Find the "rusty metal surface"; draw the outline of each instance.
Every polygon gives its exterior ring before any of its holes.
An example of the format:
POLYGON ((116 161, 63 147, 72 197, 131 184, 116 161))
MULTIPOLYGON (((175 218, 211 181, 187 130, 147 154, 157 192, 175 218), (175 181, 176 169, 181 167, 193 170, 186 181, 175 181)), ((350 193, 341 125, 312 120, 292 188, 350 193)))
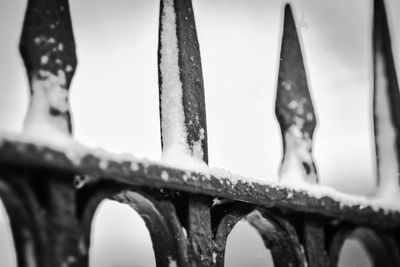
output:
POLYGON ((252 203, 264 207, 277 207, 307 213, 314 213, 329 217, 377 226, 381 228, 388 228, 400 226, 400 212, 380 209, 375 210, 370 206, 359 205, 349 206, 329 197, 316 198, 308 195, 305 191, 296 190, 265 183, 252 182, 246 179, 237 181, 232 180, 231 177, 223 177, 176 169, 159 164, 146 161, 129 161, 117 162, 113 158, 107 159, 90 154, 84 154, 79 164, 70 159, 64 152, 31 143, 20 142, 3 140, 0 146, 0 160, 1 164, 11 165, 20 168, 46 168, 64 171, 77 174, 84 174, 92 176, 94 181, 98 179, 111 180, 126 186, 146 186, 154 188, 165 188, 207 195, 252 203), (100 163, 105 160, 109 163, 106 168, 102 168, 100 163), (168 173, 168 180, 163 179, 163 172, 168 173), (137 165, 137 170, 132 169, 132 164, 137 165))

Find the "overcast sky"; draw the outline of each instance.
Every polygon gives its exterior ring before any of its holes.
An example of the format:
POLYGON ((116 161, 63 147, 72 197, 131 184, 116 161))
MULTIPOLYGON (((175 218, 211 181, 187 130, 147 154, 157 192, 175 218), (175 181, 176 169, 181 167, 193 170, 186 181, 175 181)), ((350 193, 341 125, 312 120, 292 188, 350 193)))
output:
MULTIPOLYGON (((282 152, 280 131, 274 115, 274 100, 276 87, 282 16, 283 0, 196 0, 193 2, 200 46, 204 77, 208 128, 210 165, 224 168, 259 180, 275 180, 282 152)), ((127 152, 139 157, 160 159, 160 145, 157 72, 157 45, 159 2, 154 0, 120 0, 116 1, 96 0, 71 0, 71 9, 79 62, 76 74, 71 86, 71 102, 76 140, 92 147, 101 147, 114 152, 127 152)), ((314 153, 321 181, 340 190, 360 194, 373 192, 375 181, 375 172, 371 113, 372 71, 371 60, 371 1, 361 0, 297 0, 292 1, 301 37, 311 92, 319 123, 315 132, 314 153)), ((20 0, 0 0, 0 28, 1 32, 0 53, 0 130, 20 131, 28 102, 27 80, 17 48, 26 1, 20 0)), ((400 1, 391 0, 387 2, 397 67, 400 71, 400 1)), ((111 208, 114 204, 109 203, 100 227, 114 223, 119 226, 120 220, 112 222, 109 212, 126 213, 125 208, 111 208)), ((99 230, 99 236, 113 234, 99 230)))

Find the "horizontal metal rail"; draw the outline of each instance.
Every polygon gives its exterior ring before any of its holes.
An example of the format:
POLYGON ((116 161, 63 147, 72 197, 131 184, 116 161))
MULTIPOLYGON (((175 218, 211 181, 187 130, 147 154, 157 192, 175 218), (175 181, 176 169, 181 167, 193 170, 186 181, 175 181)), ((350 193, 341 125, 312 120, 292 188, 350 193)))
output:
POLYGON ((110 154, 109 155, 87 149, 65 151, 32 142, 13 140, 5 138, 0 141, 0 162, 16 169, 29 168, 33 170, 43 168, 79 175, 87 176, 83 183, 88 185, 102 181, 113 181, 124 186, 143 187, 158 189, 168 189, 206 195, 216 198, 224 198, 254 204, 261 207, 270 208, 274 207, 304 213, 320 215, 329 218, 339 218, 347 221, 385 228, 396 228, 400 226, 400 210, 393 210, 386 208, 385 204, 375 203, 374 198, 370 199, 337 192, 326 187, 321 186, 302 189, 274 183, 255 181, 249 177, 242 177, 217 168, 211 168, 207 167, 199 170, 191 169, 180 169, 161 162, 120 157, 110 154))

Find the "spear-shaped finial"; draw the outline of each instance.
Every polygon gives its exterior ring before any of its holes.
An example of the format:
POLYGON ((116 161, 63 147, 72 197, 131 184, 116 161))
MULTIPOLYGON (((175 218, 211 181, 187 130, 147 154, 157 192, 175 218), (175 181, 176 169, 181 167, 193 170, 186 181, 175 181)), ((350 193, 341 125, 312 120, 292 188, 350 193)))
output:
POLYGON ((399 88, 391 46, 391 41, 384 2, 381 0, 374 0, 373 33, 373 66, 374 88, 373 111, 375 140, 378 183, 377 195, 386 198, 400 197, 399 174, 400 128, 400 99, 399 88))
POLYGON ((308 87, 306 74, 302 55, 301 48, 291 7, 287 3, 285 10, 280 59, 275 111, 281 128, 284 149, 282 163, 279 174, 281 181, 292 183, 300 182, 317 183, 318 179, 315 166, 312 155, 312 142, 313 134, 316 124, 316 119, 308 87))
POLYGON ((68 0, 59 0, 55 1, 45 0, 29 0, 25 16, 20 42, 20 51, 25 64, 29 80, 31 97, 27 115, 25 119, 25 130, 41 135, 43 134, 52 135, 59 133, 67 135, 72 134, 71 118, 68 97, 68 91, 77 63, 74 40, 69 9, 68 0))
POLYGON ((160 15, 158 60, 159 64, 159 86, 161 127, 163 151, 163 159, 177 161, 185 161, 186 156, 197 161, 208 163, 206 115, 201 60, 192 5, 190 0, 161 0, 160 15))

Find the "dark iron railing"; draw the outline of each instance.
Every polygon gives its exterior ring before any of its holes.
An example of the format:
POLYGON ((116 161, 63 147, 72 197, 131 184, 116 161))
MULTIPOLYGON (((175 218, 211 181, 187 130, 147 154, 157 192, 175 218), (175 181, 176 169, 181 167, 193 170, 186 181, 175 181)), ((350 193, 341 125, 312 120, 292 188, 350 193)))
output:
POLYGON ((364 244, 375 266, 400 266, 400 209, 387 209, 378 197, 388 191, 394 198, 399 191, 398 172, 399 156, 400 98, 384 4, 382 0, 374 0, 373 46, 374 64, 374 119, 378 168, 378 185, 377 196, 364 199, 331 192, 318 184, 318 175, 312 156, 312 139, 316 121, 309 90, 294 18, 289 4, 285 8, 280 63, 276 101, 276 112, 282 131, 284 153, 280 174, 282 184, 256 182, 208 167, 206 115, 200 55, 191 0, 162 0, 160 8, 159 74, 162 141, 164 149, 176 145, 184 147, 188 156, 203 166, 195 171, 171 167, 162 161, 156 162, 120 157, 78 146, 68 136, 73 132, 68 101, 68 91, 77 64, 74 41, 67 0, 29 0, 19 48, 27 69, 30 85, 31 101, 25 128, 30 134, 45 133, 59 135, 60 142, 39 142, 24 135, 2 135, 0 145, 0 194, 9 216, 16 248, 18 267, 88 266, 88 255, 93 214, 102 200, 109 198, 128 204, 142 216, 151 235, 157 266, 223 266, 225 247, 229 233, 238 221, 245 217, 257 230, 271 252, 275 266, 337 266, 340 250, 346 238, 355 237, 364 244), (181 113, 172 110, 165 102, 177 82, 181 89, 178 103, 181 113), (183 138, 169 135, 180 113, 184 130, 183 138), (290 185, 292 181, 305 185, 299 188, 290 185))

